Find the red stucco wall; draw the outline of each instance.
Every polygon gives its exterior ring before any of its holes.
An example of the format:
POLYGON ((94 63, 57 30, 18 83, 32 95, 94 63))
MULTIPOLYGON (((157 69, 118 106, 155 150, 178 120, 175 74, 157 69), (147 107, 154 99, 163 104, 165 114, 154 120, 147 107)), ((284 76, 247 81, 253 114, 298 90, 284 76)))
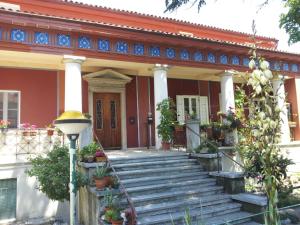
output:
POLYGON ((0 68, 0 90, 16 90, 21 92, 20 96, 21 102, 21 107, 20 122, 34 124, 42 128, 46 125, 50 123, 56 118, 57 114, 57 72, 55 71, 34 70, 20 69, 16 69, 0 68))
POLYGON ((134 75, 131 82, 126 85, 126 116, 127 136, 127 145, 129 148, 132 147, 138 147, 138 137, 137 118, 137 105, 136 86, 136 78, 134 75), (134 119, 134 123, 130 123, 130 118, 134 119))
POLYGON ((221 90, 220 83, 221 82, 217 82, 211 81, 209 82, 210 92, 210 103, 211 115, 214 121, 218 119, 217 115, 218 114, 216 113, 220 111, 219 94, 221 90))
POLYGON ((176 95, 198 95, 198 81, 194 80, 175 79, 168 78, 168 94, 175 102, 176 100, 176 95))
MULTIPOLYGON (((300 140, 300 136, 299 117, 299 107, 297 101, 297 92, 295 83, 295 79, 290 79, 285 81, 285 89, 287 93, 287 103, 288 101, 291 105, 292 109, 292 118, 294 122, 297 122, 297 126, 294 128, 291 129, 294 131, 294 135, 293 136, 295 140, 300 140)), ((300 96, 299 94, 298 92, 298 96, 300 96)))

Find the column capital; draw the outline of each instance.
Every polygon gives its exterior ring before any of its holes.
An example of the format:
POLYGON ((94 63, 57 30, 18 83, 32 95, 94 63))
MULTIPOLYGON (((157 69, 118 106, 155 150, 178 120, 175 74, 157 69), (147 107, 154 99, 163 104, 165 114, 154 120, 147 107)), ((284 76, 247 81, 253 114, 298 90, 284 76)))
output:
POLYGON ((274 74, 273 77, 272 81, 283 81, 287 79, 287 76, 280 74, 274 74))
POLYGON ((155 64, 153 68, 153 71, 161 70, 166 71, 170 68, 170 66, 166 64, 155 64))
POLYGON ((82 56, 65 55, 64 55, 63 58, 63 63, 77 63, 82 64, 86 59, 86 57, 82 56))
POLYGON ((222 77, 227 76, 234 76, 232 75, 236 74, 236 72, 232 70, 225 70, 225 71, 220 73, 221 78, 222 77))

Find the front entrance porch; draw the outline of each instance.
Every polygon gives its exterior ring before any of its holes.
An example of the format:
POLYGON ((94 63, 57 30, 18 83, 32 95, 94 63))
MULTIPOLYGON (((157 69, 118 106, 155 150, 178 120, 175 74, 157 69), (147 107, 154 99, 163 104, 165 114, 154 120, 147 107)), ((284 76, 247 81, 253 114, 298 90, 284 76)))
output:
MULTIPOLYGON (((220 111, 226 112, 229 107, 234 106, 234 87, 241 82, 240 75, 224 69, 229 65, 223 66, 218 63, 203 63, 198 66, 182 66, 123 61, 103 59, 55 55, 47 54, 18 52, 18 56, 13 52, 1 50, 0 55, 2 68, 0 70, 1 78, 6 79, 0 85, 1 90, 12 90, 21 91, 19 103, 21 101, 17 120, 20 124, 30 122, 42 127, 52 122, 55 117, 65 110, 73 107, 91 115, 94 122, 93 127, 106 149, 113 148, 121 149, 151 147, 156 146, 156 150, 160 148, 160 140, 155 129, 159 123, 159 114, 155 109, 158 102, 165 98, 170 97, 174 99, 177 105, 177 120, 183 122, 186 114, 196 113, 202 124, 206 123, 220 111), (33 92, 36 97, 44 96, 44 99, 38 102, 29 102, 33 92), (31 83, 35 83, 35 79, 41 84, 39 87, 29 88, 29 77, 31 83), (50 98, 51 110, 41 106, 50 98), (15 62, 17 68, 3 68, 11 64, 11 60, 15 62), (47 96, 43 91, 46 87, 42 84, 47 84, 47 96), (153 123, 148 123, 148 118, 153 118, 153 123), (98 110, 96 95, 101 96, 98 100, 98 110), (97 126, 101 128, 107 130, 103 133, 97 126), (107 139, 104 133, 110 134, 107 139), (111 97, 120 96, 116 99, 111 97), (44 82, 39 81, 44 78, 44 82), (31 113, 27 113, 30 108, 31 113)), ((293 121, 294 132, 292 132, 294 140, 300 140, 299 121, 299 110, 297 97, 299 79, 289 76, 284 88, 288 91, 289 110, 286 116, 293 121)), ((246 67, 241 65, 241 71, 245 71, 246 67)))

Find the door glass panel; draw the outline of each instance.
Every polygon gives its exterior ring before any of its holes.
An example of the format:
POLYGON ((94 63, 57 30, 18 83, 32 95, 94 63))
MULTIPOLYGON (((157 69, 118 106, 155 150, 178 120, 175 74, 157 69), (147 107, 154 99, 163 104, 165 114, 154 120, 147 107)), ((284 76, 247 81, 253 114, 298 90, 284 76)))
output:
POLYGON ((10 123, 9 127, 12 128, 17 128, 18 122, 18 110, 8 110, 7 117, 7 119, 10 123))
MULTIPOLYGON (((4 95, 4 93, 2 92, 0 92, 0 111, 3 111, 3 103, 4 99, 3 101, 4 95)), ((0 116, 0 118, 1 118, 1 117, 0 116)))
POLYGON ((103 129, 103 112, 102 101, 100 100, 96 100, 96 129, 103 129))
POLYGON ((111 128, 116 128, 116 103, 115 101, 111 101, 110 106, 111 104, 111 128))
POLYGON ((17 110, 18 108, 18 93, 8 93, 8 109, 12 109, 17 110))
POLYGON ((197 113, 196 100, 195 98, 192 98, 191 101, 192 113, 195 114, 197 113))
POLYGON ((184 108, 185 114, 190 114, 189 105, 189 98, 184 98, 184 108))

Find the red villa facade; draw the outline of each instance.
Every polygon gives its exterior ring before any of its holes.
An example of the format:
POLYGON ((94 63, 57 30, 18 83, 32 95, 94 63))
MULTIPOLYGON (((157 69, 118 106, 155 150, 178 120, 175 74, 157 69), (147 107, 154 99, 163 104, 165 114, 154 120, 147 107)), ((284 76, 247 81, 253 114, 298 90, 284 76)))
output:
MULTIPOLYGON (((226 93, 226 81, 238 83, 239 79, 229 71, 234 70, 242 73, 248 70, 248 52, 252 42, 251 35, 169 19, 77 3, 72 1, 48 0, 6 0, 0 6, 0 119, 10 120, 15 128, 26 122, 42 127, 48 124, 64 110, 77 108, 93 116, 93 125, 105 148, 131 148, 142 147, 155 144, 155 127, 158 116, 155 112, 155 104, 164 98, 169 96, 177 101, 177 112, 196 111, 202 122, 207 123, 210 116, 227 107, 230 100, 222 98, 221 92, 226 93), (149 131, 146 119, 151 113, 156 121, 149 131)), ((300 59, 299 55, 276 50, 278 40, 264 37, 257 37, 259 53, 268 60, 274 73, 287 77, 285 88, 289 105, 289 120, 297 124, 292 128, 292 139, 300 140, 299 118, 300 108, 300 59)), ((178 119, 182 120, 182 115, 178 115, 178 119)))

